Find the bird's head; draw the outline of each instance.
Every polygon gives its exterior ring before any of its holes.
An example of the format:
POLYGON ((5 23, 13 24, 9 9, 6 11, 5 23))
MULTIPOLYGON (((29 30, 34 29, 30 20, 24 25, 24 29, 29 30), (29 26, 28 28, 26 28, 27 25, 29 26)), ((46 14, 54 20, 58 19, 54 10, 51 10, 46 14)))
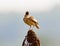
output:
POLYGON ((25 15, 29 15, 29 13, 30 12, 26 11, 25 15))

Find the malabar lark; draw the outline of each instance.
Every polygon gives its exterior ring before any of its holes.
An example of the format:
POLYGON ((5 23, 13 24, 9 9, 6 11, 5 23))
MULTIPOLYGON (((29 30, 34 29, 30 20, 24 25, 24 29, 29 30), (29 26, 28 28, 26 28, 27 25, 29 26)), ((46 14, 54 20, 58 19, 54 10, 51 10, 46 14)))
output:
POLYGON ((31 30, 32 25, 34 28, 34 26, 38 29, 39 29, 39 25, 37 20, 32 16, 30 16, 28 11, 26 11, 25 15, 23 19, 23 20, 26 24, 30 26, 29 30, 30 28, 31 30))

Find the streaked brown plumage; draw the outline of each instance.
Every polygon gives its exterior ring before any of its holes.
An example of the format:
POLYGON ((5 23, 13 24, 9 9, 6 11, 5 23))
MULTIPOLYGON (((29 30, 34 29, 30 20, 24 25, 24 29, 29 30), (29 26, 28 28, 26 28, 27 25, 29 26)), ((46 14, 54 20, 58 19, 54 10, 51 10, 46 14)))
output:
POLYGON ((33 30, 29 30, 26 37, 25 38, 23 42, 22 46, 40 46, 40 41, 37 37, 34 31, 33 33, 33 30))
POLYGON ((24 22, 31 27, 31 26, 35 26, 38 30, 39 29, 39 25, 36 19, 32 16, 30 16, 28 10, 25 14, 25 15, 23 19, 24 22))

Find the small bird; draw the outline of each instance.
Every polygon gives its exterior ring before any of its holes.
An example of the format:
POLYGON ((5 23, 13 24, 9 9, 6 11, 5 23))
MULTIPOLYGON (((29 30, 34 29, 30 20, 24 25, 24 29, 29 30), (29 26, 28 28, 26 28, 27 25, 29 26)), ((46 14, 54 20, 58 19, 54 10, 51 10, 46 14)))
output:
POLYGON ((34 28, 34 26, 38 29, 39 29, 39 25, 37 20, 32 16, 30 16, 28 11, 26 11, 25 15, 23 19, 23 20, 26 24, 30 26, 30 30, 33 25, 34 28))
POLYGON ((40 46, 40 41, 36 34, 34 34, 36 33, 32 31, 34 30, 30 30, 26 33, 28 34, 26 35, 24 40, 23 41, 22 46, 40 46))

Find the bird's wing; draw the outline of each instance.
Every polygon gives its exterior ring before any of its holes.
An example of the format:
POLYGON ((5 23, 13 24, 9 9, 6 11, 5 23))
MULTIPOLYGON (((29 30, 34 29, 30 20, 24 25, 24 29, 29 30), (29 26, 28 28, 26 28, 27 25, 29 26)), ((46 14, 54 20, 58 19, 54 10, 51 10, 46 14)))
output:
POLYGON ((33 16, 29 16, 28 19, 33 22, 38 24, 38 22, 33 16))

